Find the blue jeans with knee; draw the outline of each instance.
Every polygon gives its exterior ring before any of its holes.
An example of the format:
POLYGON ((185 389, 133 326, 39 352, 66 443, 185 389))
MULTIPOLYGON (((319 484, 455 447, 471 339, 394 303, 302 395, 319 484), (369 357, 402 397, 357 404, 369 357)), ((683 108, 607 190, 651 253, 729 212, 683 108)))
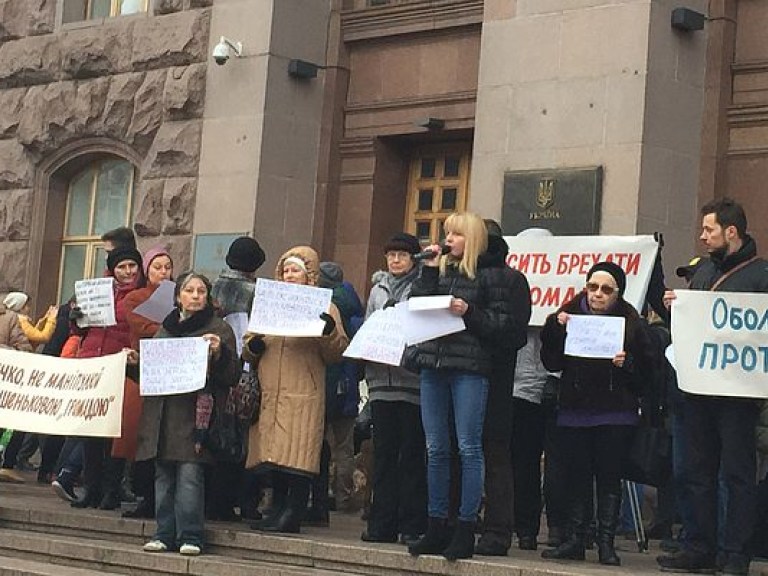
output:
POLYGON ((203 545, 204 510, 204 465, 200 463, 157 460, 155 471, 156 512, 157 530, 154 538, 163 542, 171 549, 184 544, 203 545))
POLYGON ((450 466, 451 454, 451 428, 455 430, 461 463, 461 497, 458 517, 460 521, 475 522, 481 501, 484 478, 484 461, 482 443, 483 426, 488 392, 488 380, 480 374, 462 371, 425 369, 421 373, 421 414, 426 438, 428 461, 428 515, 435 518, 447 518, 449 513, 450 466))

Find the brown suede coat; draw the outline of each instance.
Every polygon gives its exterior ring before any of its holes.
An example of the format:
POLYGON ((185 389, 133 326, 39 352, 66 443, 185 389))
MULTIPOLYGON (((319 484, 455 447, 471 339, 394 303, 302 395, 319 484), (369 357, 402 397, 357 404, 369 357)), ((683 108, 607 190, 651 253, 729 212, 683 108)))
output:
MULTIPOLYGON (((330 335, 315 338, 299 337, 264 336, 265 350, 258 358, 251 354, 246 344, 256 335, 246 334, 243 356, 245 360, 257 365, 262 392, 259 421, 250 428, 246 468, 272 466, 291 471, 315 474, 319 472, 320 455, 323 438, 325 405, 325 365, 339 362, 348 342, 338 310, 332 303, 329 312, 336 322, 336 327, 330 335)), ((309 285, 316 285, 320 273, 317 253, 309 247, 296 247, 285 253, 278 261, 275 278, 282 281, 283 261, 290 256, 298 256, 306 263, 309 285)))
POLYGON ((33 350, 31 345, 21 328, 17 313, 7 309, 4 305, 0 304, 0 346, 26 352, 32 352, 33 350))

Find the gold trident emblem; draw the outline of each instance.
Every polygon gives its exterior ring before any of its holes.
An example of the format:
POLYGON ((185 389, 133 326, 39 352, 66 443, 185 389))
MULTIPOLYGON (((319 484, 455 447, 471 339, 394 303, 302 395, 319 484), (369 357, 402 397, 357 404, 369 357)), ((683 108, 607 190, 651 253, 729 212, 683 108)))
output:
POLYGON ((546 178, 541 180, 540 180, 536 196, 536 203, 541 210, 545 210, 549 208, 554 204, 555 184, 555 180, 552 178, 546 178))

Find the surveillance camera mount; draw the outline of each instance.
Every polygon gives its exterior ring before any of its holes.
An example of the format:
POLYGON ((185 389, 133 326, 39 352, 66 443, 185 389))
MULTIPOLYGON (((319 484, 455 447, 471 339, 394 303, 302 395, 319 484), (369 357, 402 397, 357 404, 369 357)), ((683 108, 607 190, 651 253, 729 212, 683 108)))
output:
POLYGON ((243 46, 242 42, 234 42, 222 35, 220 38, 219 44, 223 44, 229 47, 234 53, 236 57, 243 57, 243 46))

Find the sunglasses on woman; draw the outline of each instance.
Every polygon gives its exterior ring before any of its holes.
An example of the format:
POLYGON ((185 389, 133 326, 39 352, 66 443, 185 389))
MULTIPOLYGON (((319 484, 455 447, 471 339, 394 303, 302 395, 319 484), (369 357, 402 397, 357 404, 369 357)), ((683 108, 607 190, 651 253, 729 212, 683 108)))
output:
POLYGON ((587 290, 590 292, 597 292, 599 289, 604 295, 608 296, 612 295, 616 289, 612 286, 604 284, 600 284, 593 282, 588 282, 586 285, 587 290))

